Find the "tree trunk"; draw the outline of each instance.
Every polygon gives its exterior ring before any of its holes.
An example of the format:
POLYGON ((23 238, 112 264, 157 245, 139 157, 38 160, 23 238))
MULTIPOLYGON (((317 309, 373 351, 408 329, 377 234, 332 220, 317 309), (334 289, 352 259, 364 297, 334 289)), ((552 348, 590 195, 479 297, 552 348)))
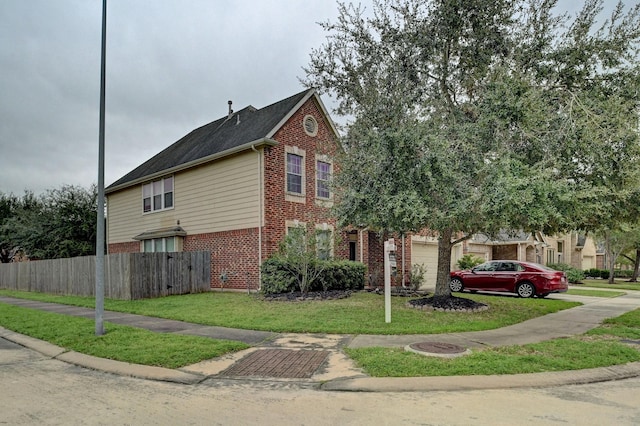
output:
POLYGON ((615 265, 616 259, 612 254, 609 259, 609 270, 610 274, 608 280, 608 284, 614 284, 615 282, 614 271, 615 273, 615 265))
POLYGON ((434 297, 451 297, 451 291, 449 286, 450 276, 451 252, 452 248, 451 239, 453 232, 451 229, 441 230, 438 241, 438 258, 437 275, 435 292, 434 297))
POLYGON ((634 265, 634 269, 632 277, 629 282, 637 282, 640 266, 640 248, 639 248, 637 249, 636 250, 636 256, 634 265))

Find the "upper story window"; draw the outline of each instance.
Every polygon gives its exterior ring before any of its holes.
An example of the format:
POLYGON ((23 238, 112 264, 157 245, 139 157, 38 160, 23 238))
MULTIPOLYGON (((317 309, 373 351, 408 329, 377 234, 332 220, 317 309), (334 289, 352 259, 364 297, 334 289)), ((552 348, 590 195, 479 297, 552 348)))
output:
POLYGON ((329 182, 331 175, 331 164, 325 161, 317 160, 316 163, 316 195, 318 198, 329 199, 331 194, 330 193, 330 186, 329 182))
POLYGON ((143 185, 143 213, 146 213, 171 208, 173 207, 174 187, 173 177, 169 177, 161 179, 143 185))
POLYGON ((318 131, 318 124, 316 120, 313 116, 309 115, 306 115, 303 120, 303 127, 307 135, 314 137, 317 135, 318 131))
POLYGON ((287 192, 302 195, 303 193, 303 164, 304 166, 303 159, 304 160, 303 156, 291 153, 287 153, 287 192))

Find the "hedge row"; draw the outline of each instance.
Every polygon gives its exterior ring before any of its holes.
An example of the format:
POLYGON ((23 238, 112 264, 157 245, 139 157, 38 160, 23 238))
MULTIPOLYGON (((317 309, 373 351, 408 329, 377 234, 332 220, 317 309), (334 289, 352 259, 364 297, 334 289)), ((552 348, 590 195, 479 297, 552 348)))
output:
MULTIPOLYGON (((365 282, 365 265, 360 263, 348 261, 325 261, 317 260, 312 263, 310 267, 321 267, 323 270, 317 280, 313 282, 309 291, 354 290, 359 290, 364 288, 365 282)), ((286 258, 272 257, 263 262, 261 270, 261 291, 266 294, 274 294, 300 291, 297 278, 294 274, 286 258)))

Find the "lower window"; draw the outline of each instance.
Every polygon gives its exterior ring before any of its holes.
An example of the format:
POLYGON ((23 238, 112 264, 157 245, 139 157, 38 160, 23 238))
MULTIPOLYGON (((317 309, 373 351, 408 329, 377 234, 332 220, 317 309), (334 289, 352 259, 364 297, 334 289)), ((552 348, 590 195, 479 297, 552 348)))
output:
POLYGON ((162 238, 158 238, 150 239, 143 240, 143 252, 175 252, 176 248, 175 237, 166 237, 162 238))

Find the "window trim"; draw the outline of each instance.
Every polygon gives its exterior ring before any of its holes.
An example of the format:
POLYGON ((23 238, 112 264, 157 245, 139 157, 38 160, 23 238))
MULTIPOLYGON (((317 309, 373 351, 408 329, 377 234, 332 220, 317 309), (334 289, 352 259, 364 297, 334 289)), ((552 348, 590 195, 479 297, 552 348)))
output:
POLYGON ((305 203, 306 201, 306 151, 294 146, 285 146, 284 161, 284 187, 285 199, 292 202, 305 203), (291 154, 301 157, 301 193, 289 191, 288 182, 288 177, 289 173, 288 166, 288 155, 291 154))
POLYGON ((180 251, 179 246, 179 236, 168 236, 162 237, 151 238, 140 240, 141 247, 140 248, 141 252, 146 253, 161 253, 169 252, 167 249, 167 244, 169 239, 173 240, 173 250, 170 252, 176 252, 180 251), (162 246, 160 250, 156 250, 156 245, 159 240, 162 246), (151 246, 151 250, 146 250, 146 245, 148 242, 151 246))
POLYGON ((315 195, 318 200, 329 201, 333 199, 333 191, 331 191, 330 183, 333 173, 333 163, 324 155, 316 155, 315 162, 315 195), (326 179, 320 179, 319 174, 319 163, 327 164, 329 168, 328 175, 326 179), (319 193, 319 186, 321 182, 325 183, 327 187, 328 196, 321 196, 319 193))
POLYGON ((144 215, 158 212, 166 210, 170 210, 175 208, 175 176, 171 175, 142 184, 142 203, 143 207, 142 214, 144 215), (156 194, 155 191, 156 184, 160 185, 161 194, 156 194), (170 193, 171 205, 166 208, 167 197, 170 193), (155 208, 156 197, 159 197, 160 208, 155 208), (171 186, 170 191, 167 191, 167 184, 170 180, 171 186), (146 210, 146 200, 149 200, 149 210, 146 210))

